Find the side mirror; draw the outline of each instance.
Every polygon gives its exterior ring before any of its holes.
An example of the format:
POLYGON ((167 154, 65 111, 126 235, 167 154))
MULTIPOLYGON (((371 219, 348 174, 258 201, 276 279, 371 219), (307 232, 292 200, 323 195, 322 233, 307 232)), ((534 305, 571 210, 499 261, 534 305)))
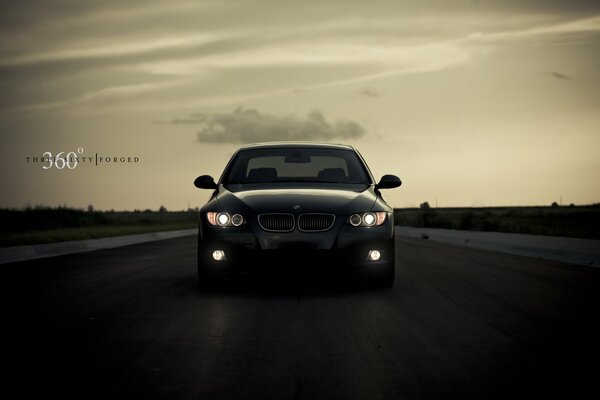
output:
POLYGON ((213 177, 209 175, 204 175, 197 177, 194 182, 194 184, 197 188, 204 189, 216 189, 217 185, 214 181, 213 177))
POLYGON ((397 176, 393 175, 384 175, 382 177, 377 185, 378 190, 379 189, 388 189, 395 188, 401 186, 402 182, 401 181, 397 176))

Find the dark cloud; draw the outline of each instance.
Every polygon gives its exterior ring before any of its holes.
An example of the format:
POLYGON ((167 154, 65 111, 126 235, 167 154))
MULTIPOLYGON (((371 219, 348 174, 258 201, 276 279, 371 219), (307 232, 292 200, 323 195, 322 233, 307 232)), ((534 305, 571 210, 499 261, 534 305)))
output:
POLYGON ((368 88, 365 88, 358 92, 362 95, 370 97, 379 97, 379 93, 376 91, 372 89, 368 88))
POLYGON ((554 78, 562 80, 571 80, 571 77, 567 75, 554 71, 550 73, 554 78))
MULTIPOLYGON (((480 9, 486 9, 500 11, 543 13, 565 14, 574 14, 585 15, 590 13, 597 12, 600 8, 600 3, 596 0, 573 0, 569 1, 561 0, 530 0, 526 1, 518 0, 472 0, 471 5, 480 9)), ((435 4, 435 1, 426 2, 426 3, 435 4)))
POLYGON ((193 113, 195 114, 191 114, 189 117, 179 118, 173 119, 171 122, 175 124, 197 124, 204 123, 206 119, 205 115, 201 113, 193 113))
POLYGON ((197 136, 199 142, 210 143, 252 143, 270 141, 327 141, 339 139, 354 139, 362 137, 365 133, 365 129, 355 121, 347 120, 337 120, 333 122, 327 121, 321 112, 316 110, 312 111, 305 116, 298 116, 292 115, 280 116, 265 114, 253 109, 246 110, 239 108, 230 113, 217 113, 213 114, 201 113, 196 113, 187 118, 182 118, 171 121, 175 123, 183 123, 198 124, 202 126, 197 136))

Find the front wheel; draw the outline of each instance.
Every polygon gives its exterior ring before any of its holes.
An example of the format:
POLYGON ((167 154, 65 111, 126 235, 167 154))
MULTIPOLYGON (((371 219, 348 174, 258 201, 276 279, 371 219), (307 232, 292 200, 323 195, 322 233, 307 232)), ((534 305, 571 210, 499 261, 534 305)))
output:
POLYGON ((387 254, 387 261, 385 264, 381 265, 381 269, 375 273, 371 280, 373 286, 380 288, 388 288, 393 286, 395 279, 395 248, 393 240, 387 254))
POLYGON ((231 270, 231 265, 224 264, 224 265, 215 264, 210 258, 210 248, 206 247, 201 241, 198 245, 197 262, 197 279, 198 287, 201 288, 221 287, 227 282, 231 280, 233 274, 231 270))
POLYGON ((214 277, 213 277, 205 271, 200 266, 198 267, 197 280, 198 288, 202 289, 207 288, 213 286, 215 281, 214 277))
POLYGON ((384 266, 384 270, 374 278, 372 282, 374 287, 381 288, 388 288, 393 286, 395 279, 395 262, 390 262, 384 266))

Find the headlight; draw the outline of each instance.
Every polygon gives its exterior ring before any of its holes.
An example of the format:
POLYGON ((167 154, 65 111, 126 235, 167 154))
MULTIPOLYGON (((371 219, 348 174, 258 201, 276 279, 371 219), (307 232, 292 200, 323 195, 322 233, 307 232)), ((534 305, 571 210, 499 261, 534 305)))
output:
POLYGON ((349 223, 353 226, 358 226, 361 224, 362 220, 361 216, 358 214, 354 214, 349 217, 349 223))
POLYGON ((218 213, 216 212, 207 212, 206 215, 208 222, 212 225, 217 225, 216 218, 218 213))
POLYGON ((233 226, 239 226, 244 223, 244 219, 242 215, 238 214, 233 214, 233 216, 226 212, 207 212, 206 214, 209 225, 226 227, 233 226))
POLYGON ((376 223, 376 219, 377 219, 374 213, 370 212, 363 214, 362 219, 364 225, 368 226, 372 226, 376 223))
POLYGON ((217 215, 217 223, 221 226, 227 226, 230 224, 231 220, 231 219, 228 213, 224 212, 222 212, 217 215))
POLYGON ((385 212, 368 212, 360 214, 352 214, 348 219, 349 224, 356 227, 359 226, 369 227, 374 226, 380 226, 385 222, 387 213, 385 212))
POLYGON ((240 226, 244 221, 243 216, 239 214, 235 214, 231 217, 231 221, 232 225, 236 226, 240 226))

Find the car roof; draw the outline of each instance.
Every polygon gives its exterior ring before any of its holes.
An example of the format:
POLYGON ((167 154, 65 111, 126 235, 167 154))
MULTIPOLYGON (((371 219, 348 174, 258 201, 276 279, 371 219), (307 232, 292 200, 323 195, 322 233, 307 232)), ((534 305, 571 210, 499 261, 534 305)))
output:
POLYGON ((353 146, 348 145, 331 143, 313 142, 284 141, 277 142, 269 142, 248 144, 241 147, 240 150, 251 149, 281 148, 284 147, 298 147, 321 148, 329 148, 350 150, 354 150, 353 146))

